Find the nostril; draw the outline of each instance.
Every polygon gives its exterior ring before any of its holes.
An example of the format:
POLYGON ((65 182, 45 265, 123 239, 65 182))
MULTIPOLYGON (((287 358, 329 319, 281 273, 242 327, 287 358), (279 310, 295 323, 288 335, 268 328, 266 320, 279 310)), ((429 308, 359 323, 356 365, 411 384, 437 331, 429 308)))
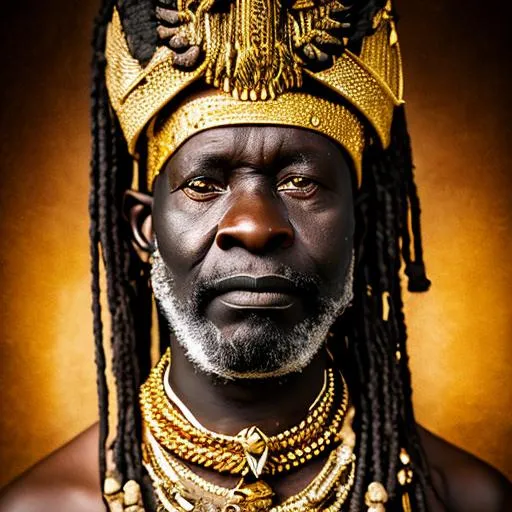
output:
POLYGON ((216 242, 221 249, 227 250, 236 246, 244 248, 251 252, 260 253, 288 247, 294 242, 294 231, 282 206, 264 194, 258 194, 256 198, 252 195, 246 195, 237 201, 226 213, 218 226, 216 242))
POLYGON ((267 243, 265 250, 270 251, 275 250, 281 248, 287 248, 291 246, 293 242, 293 232, 290 228, 289 232, 284 230, 278 233, 272 232, 272 228, 268 228, 271 234, 267 243))
POLYGON ((235 246, 240 245, 237 241, 236 237, 235 237, 228 233, 223 232, 219 232, 216 237, 216 242, 219 248, 223 250, 228 250, 235 246))
POLYGON ((219 248, 223 250, 228 250, 236 246, 243 247, 252 252, 270 252, 282 248, 286 248, 292 245, 294 238, 293 230, 291 226, 264 226, 253 224, 244 223, 238 225, 227 227, 228 226, 220 227, 217 233, 216 242, 219 248))

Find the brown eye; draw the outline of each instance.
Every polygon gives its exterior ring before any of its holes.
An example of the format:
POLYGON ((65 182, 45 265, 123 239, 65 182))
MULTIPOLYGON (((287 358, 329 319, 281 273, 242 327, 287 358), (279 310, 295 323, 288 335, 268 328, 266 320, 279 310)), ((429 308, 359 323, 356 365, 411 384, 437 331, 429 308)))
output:
POLYGON ((216 196, 225 192, 225 188, 214 179, 203 177, 197 177, 199 178, 194 178, 187 182, 182 188, 183 192, 190 198, 194 200, 202 201, 211 199, 216 196))
POLYGON ((294 176, 285 179, 277 185, 277 190, 281 192, 297 192, 304 195, 308 195, 315 191, 318 185, 312 180, 308 178, 300 176, 294 176))

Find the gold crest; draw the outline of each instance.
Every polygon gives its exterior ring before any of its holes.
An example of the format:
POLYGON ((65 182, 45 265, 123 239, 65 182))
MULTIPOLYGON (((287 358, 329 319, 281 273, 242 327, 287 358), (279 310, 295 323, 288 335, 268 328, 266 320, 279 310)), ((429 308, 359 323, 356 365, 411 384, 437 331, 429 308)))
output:
POLYGON ((349 24, 342 19, 346 8, 337 0, 296 0, 291 6, 276 0, 180 0, 176 10, 157 8, 158 32, 161 43, 144 69, 129 51, 118 13, 114 11, 107 35, 106 55, 107 59, 106 78, 110 99, 125 135, 130 153, 136 157, 139 137, 161 110, 179 95, 188 113, 176 116, 178 105, 168 112, 179 120, 163 130, 150 129, 147 166, 148 186, 177 147, 193 134, 211 127, 249 123, 299 126, 320 132, 339 142, 349 153, 357 171, 361 166, 361 156, 365 141, 364 127, 365 121, 371 126, 384 147, 388 145, 394 108, 402 102, 402 74, 400 52, 390 5, 375 15, 373 34, 364 39, 360 53, 356 55, 346 49, 343 31, 349 24), (193 99, 195 114, 191 112, 184 91, 197 81, 214 91, 203 100, 193 99), (278 113, 282 105, 275 104, 281 97, 286 105, 286 112, 278 113), (223 97, 229 97, 242 106, 233 108, 235 104, 223 97), (189 118, 198 118, 200 122, 188 123, 189 118), (213 105, 217 97, 220 108, 213 105))

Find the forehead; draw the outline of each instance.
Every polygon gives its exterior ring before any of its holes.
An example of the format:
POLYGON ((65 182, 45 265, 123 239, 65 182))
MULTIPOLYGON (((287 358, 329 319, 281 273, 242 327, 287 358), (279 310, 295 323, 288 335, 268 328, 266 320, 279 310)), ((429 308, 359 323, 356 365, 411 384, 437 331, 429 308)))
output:
POLYGON ((325 136, 315 132, 304 129, 292 127, 261 125, 263 126, 236 126, 213 128, 196 134, 186 141, 172 156, 169 163, 173 168, 192 165, 196 162, 203 162, 207 159, 221 161, 222 160, 258 166, 273 163, 276 159, 314 161, 334 164, 339 168, 349 168, 344 152, 336 143, 325 136))

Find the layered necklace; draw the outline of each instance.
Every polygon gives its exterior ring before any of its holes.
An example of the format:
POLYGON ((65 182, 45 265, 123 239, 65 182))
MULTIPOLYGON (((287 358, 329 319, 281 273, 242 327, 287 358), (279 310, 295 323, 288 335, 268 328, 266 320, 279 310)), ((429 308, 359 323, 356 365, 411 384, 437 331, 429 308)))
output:
POLYGON ((141 388, 140 400, 143 423, 143 463, 152 480, 159 503, 159 511, 178 512, 259 512, 340 511, 353 486, 355 470, 355 435, 351 427, 354 411, 349 406, 348 389, 343 377, 331 368, 325 371, 323 387, 304 419, 298 424, 276 435, 268 436, 256 426, 249 426, 233 436, 213 432, 202 426, 171 389, 168 377, 171 353, 167 351, 141 388), (313 459, 325 455, 327 460, 318 474, 302 491, 279 504, 275 503, 275 496, 267 478, 297 470, 313 459), (228 475, 239 476, 239 482, 233 489, 212 484, 194 472, 194 465, 228 475))

